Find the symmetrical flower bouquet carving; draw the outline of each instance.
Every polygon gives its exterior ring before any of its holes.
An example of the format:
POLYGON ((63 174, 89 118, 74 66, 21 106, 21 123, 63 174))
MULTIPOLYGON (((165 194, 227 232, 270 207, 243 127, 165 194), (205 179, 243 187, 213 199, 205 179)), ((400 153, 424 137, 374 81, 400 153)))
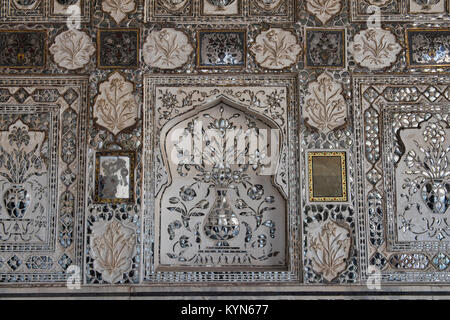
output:
POLYGON ((396 38, 390 31, 379 28, 375 29, 367 29, 359 32, 354 38, 354 40, 349 49, 353 54, 355 61, 362 66, 372 70, 382 69, 388 67, 396 61, 397 55, 401 50, 401 46, 397 42, 396 38))
POLYGON ((81 68, 88 64, 92 55, 95 51, 95 47, 93 45, 90 37, 84 32, 76 30, 69 30, 61 33, 55 39, 55 43, 50 48, 50 52, 53 54, 55 62, 60 66, 69 70, 73 70, 81 68))
POLYGON ((400 216, 401 223, 399 228, 404 232, 411 232, 416 235, 425 234, 432 237, 436 236, 440 240, 450 235, 450 227, 444 215, 450 205, 450 169, 449 164, 450 146, 445 144, 447 138, 444 127, 438 122, 431 122, 427 124, 422 132, 423 143, 413 140, 417 150, 412 149, 407 152, 404 159, 407 169, 403 174, 407 175, 402 186, 407 192, 400 195, 406 199, 407 203, 403 213, 400 216), (409 210, 414 207, 419 211, 425 224, 420 224, 409 217, 409 210), (434 216, 427 217, 422 211, 420 203, 415 203, 414 198, 415 194, 420 194, 420 198, 427 209, 431 211, 434 216), (416 152, 420 150, 421 156, 416 152))
POLYGON ((166 207, 169 212, 181 218, 173 220, 168 226, 169 240, 174 240, 173 251, 166 253, 168 257, 182 262, 203 263, 217 263, 214 258, 199 254, 195 247, 199 246, 208 238, 208 243, 213 240, 213 246, 208 246, 209 250, 230 250, 233 240, 239 236, 243 237, 244 245, 252 249, 246 254, 237 254, 223 257, 225 263, 245 263, 277 256, 279 252, 273 248, 270 238, 276 238, 275 220, 265 218, 267 214, 275 208, 276 197, 269 195, 265 196, 264 185, 252 181, 251 170, 257 172, 266 165, 263 160, 266 152, 259 149, 251 151, 248 144, 241 150, 237 150, 237 154, 230 152, 230 146, 235 145, 237 136, 243 136, 257 138, 258 134, 263 135, 258 129, 255 121, 240 112, 221 106, 217 109, 219 116, 215 117, 212 111, 196 117, 185 126, 183 134, 175 145, 178 155, 177 173, 181 177, 191 176, 194 182, 180 187, 178 197, 169 198, 170 206, 166 207), (203 149, 200 162, 196 162, 194 157, 196 150, 187 149, 180 140, 187 135, 191 135, 201 143, 203 149), (199 120, 206 120, 206 128, 200 131, 195 130, 199 120), (238 159, 251 158, 251 163, 236 162, 235 156, 238 159), (215 193, 214 202, 209 201, 211 190, 215 193), (199 195, 204 193, 204 199, 195 200, 199 195), (211 129, 217 134, 213 135, 205 129, 211 129), (235 129, 236 135, 229 133, 235 129), (250 223, 249 217, 253 218, 254 222, 250 223), (182 233, 177 240, 177 232, 182 233), (260 202, 256 209, 255 202, 260 202), (231 201, 230 193, 234 193, 231 201), (246 195, 242 194, 244 188, 246 195))
POLYGON ((188 61, 189 57, 193 51, 193 47, 189 42, 188 38, 185 33, 172 28, 166 28, 159 31, 152 31, 148 36, 143 47, 143 57, 146 64, 152 67, 163 69, 174 69, 182 66, 188 61))
POLYGON ((262 67, 270 69, 282 69, 290 66, 296 63, 298 56, 301 51, 301 47, 297 41, 297 37, 292 32, 284 30, 280 28, 273 28, 262 32, 256 38, 255 44, 249 49, 254 55, 257 62, 262 67))
POLYGON ((322 131, 327 132, 341 126, 345 123, 347 115, 347 109, 345 100, 342 94, 342 85, 333 80, 333 79, 328 73, 323 73, 316 79, 318 80, 308 85, 308 93, 305 98, 306 102, 306 106, 304 108, 304 116, 308 124, 322 131))
POLYGON ((110 76, 108 80, 99 85, 99 90, 100 94, 96 98, 94 106, 94 118, 96 119, 96 123, 106 128, 115 135, 119 133, 123 130, 135 124, 138 110, 138 106, 134 95, 133 94, 134 88, 131 82, 126 81, 125 77, 118 72, 115 72, 110 76))
POLYGON ((134 231, 130 228, 124 226, 118 221, 114 220, 103 226, 98 226, 94 231, 92 247, 92 257, 94 260, 94 268, 102 273, 102 278, 109 283, 115 283, 121 280, 123 274, 131 267, 133 254, 135 253, 136 241, 136 237, 134 231))
POLYGON ((318 228, 316 233, 310 236, 310 242, 308 252, 308 258, 311 259, 313 270, 321 274, 326 280, 330 281, 336 278, 346 267, 351 245, 351 239, 349 235, 349 230, 332 221, 327 221, 322 227, 318 228))
POLYGON ((7 187, 3 194, 3 203, 10 219, 17 221, 14 226, 10 223, 6 221, 0 221, 0 240, 7 240, 14 236, 19 238, 24 241, 31 240, 31 235, 38 233, 41 228, 45 225, 43 214, 44 209, 39 202, 47 191, 47 187, 42 184, 40 177, 47 174, 45 160, 41 156, 41 149, 45 134, 42 132, 30 132, 28 127, 19 120, 10 126, 9 132, 3 132, 0 138, 6 138, 9 143, 8 150, 6 150, 0 145, 0 184, 2 187, 2 191, 7 187), (35 219, 23 219, 34 199, 35 204, 32 211, 38 215, 35 219))

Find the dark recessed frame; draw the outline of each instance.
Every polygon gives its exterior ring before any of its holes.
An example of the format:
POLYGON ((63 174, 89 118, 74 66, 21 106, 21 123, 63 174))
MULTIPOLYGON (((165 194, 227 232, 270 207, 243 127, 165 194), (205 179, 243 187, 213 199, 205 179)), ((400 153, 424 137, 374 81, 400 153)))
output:
POLYGON ((247 36, 245 30, 199 30, 197 33, 197 67, 204 68, 246 68, 247 44, 247 36), (229 45, 229 48, 223 46, 224 43, 229 45), (205 52, 205 50, 209 50, 209 52, 205 52), (215 62, 211 60, 217 60, 215 62))
POLYGON ((450 53, 444 44, 450 42, 450 29, 448 28, 422 29, 424 28, 415 28, 411 29, 407 29, 405 37, 406 49, 406 58, 408 66, 413 67, 425 68, 432 67, 449 67, 450 63, 446 62, 440 63, 436 60, 443 60, 450 61, 450 53), (420 37, 417 41, 413 38, 418 36, 420 37), (423 61, 418 61, 418 59, 423 59, 423 61))
POLYGON ((139 29, 127 29, 119 28, 117 29, 99 29, 97 32, 97 67, 101 69, 133 69, 139 67, 139 55, 140 33, 139 29), (117 47, 124 44, 126 45, 122 48, 117 47), (128 57, 126 55, 128 51, 128 57))
POLYGON ((304 49, 305 65, 308 68, 326 68, 331 69, 344 68, 346 64, 345 33, 345 29, 334 29, 312 28, 306 28, 305 33, 304 49), (320 35, 329 35, 332 37, 337 38, 338 43, 335 49, 330 42, 328 45, 323 42, 330 41, 330 38, 324 37, 322 40, 321 47, 316 48, 313 53, 314 48, 311 43, 313 37, 320 35), (340 57, 338 63, 324 63, 324 61, 316 63, 312 60, 326 60, 332 59, 337 56, 340 57))
POLYGON ((0 60, 0 68, 13 68, 17 69, 36 68, 45 68, 47 57, 47 51, 48 35, 46 30, 0 30, 0 43, 5 43, 2 39, 3 37, 7 37, 9 43, 16 41, 16 45, 9 46, 1 45, 0 48, 0 56, 4 58, 0 60), (2 51, 6 51, 6 53, 2 53, 2 51), (31 38, 36 35, 36 38, 31 38))

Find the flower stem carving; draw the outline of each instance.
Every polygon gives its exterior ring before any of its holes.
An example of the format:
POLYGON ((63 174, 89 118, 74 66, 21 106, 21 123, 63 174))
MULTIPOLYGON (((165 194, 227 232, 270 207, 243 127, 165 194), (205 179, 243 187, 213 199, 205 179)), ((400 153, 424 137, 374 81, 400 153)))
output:
POLYGON ((131 259, 135 249, 136 239, 132 230, 129 230, 116 221, 108 223, 101 235, 94 236, 92 246, 94 262, 94 266, 102 275, 103 279, 111 283, 115 283, 121 279, 122 274, 128 270, 131 265, 131 259))
POLYGON ((327 132, 335 129, 345 123, 347 115, 346 104, 345 100, 342 94, 342 85, 334 81, 331 76, 326 73, 323 73, 318 77, 316 82, 311 83, 308 87, 309 92, 306 97, 306 105, 304 111, 304 116, 308 123, 310 125, 322 131, 327 132))
POLYGON ((136 121, 138 108, 137 103, 133 94, 133 84, 125 80, 125 78, 120 73, 116 72, 108 78, 108 80, 100 85, 100 94, 97 96, 94 107, 94 116, 96 120, 96 123, 106 128, 115 135, 116 135, 123 130, 135 124, 136 121))
POLYGON ((341 272, 345 270, 350 249, 350 245, 351 241, 348 232, 348 230, 331 221, 327 221, 319 230, 317 235, 311 237, 311 241, 309 247, 308 255, 311 260, 314 271, 321 273, 326 280, 330 281, 337 277, 341 272))

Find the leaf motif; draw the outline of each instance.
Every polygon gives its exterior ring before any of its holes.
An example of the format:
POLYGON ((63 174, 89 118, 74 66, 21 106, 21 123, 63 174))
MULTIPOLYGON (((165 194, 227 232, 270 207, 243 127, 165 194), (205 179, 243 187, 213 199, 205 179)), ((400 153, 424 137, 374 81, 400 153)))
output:
POLYGON ((209 202, 206 200, 204 199, 200 201, 194 206, 194 208, 203 209, 203 210, 208 208, 209 206, 209 202))

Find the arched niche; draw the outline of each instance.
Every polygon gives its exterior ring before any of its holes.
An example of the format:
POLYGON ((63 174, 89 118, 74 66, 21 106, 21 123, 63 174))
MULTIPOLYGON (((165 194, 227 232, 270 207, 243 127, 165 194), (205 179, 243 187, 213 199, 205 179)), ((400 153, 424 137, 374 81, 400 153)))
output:
POLYGON ((197 107, 174 118, 161 129, 159 138, 164 165, 168 175, 167 183, 157 192, 155 204, 157 225, 159 230, 157 241, 158 247, 156 261, 159 268, 218 268, 247 270, 252 268, 275 269, 286 269, 286 223, 287 199, 282 189, 274 182, 281 149, 282 133, 277 124, 269 118, 221 96, 213 102, 197 107), (257 157, 261 152, 272 159, 263 166, 253 161, 254 166, 249 162, 257 157), (258 143, 251 144, 250 139, 257 139, 258 143), (230 151, 230 145, 234 145, 234 152, 230 151))

